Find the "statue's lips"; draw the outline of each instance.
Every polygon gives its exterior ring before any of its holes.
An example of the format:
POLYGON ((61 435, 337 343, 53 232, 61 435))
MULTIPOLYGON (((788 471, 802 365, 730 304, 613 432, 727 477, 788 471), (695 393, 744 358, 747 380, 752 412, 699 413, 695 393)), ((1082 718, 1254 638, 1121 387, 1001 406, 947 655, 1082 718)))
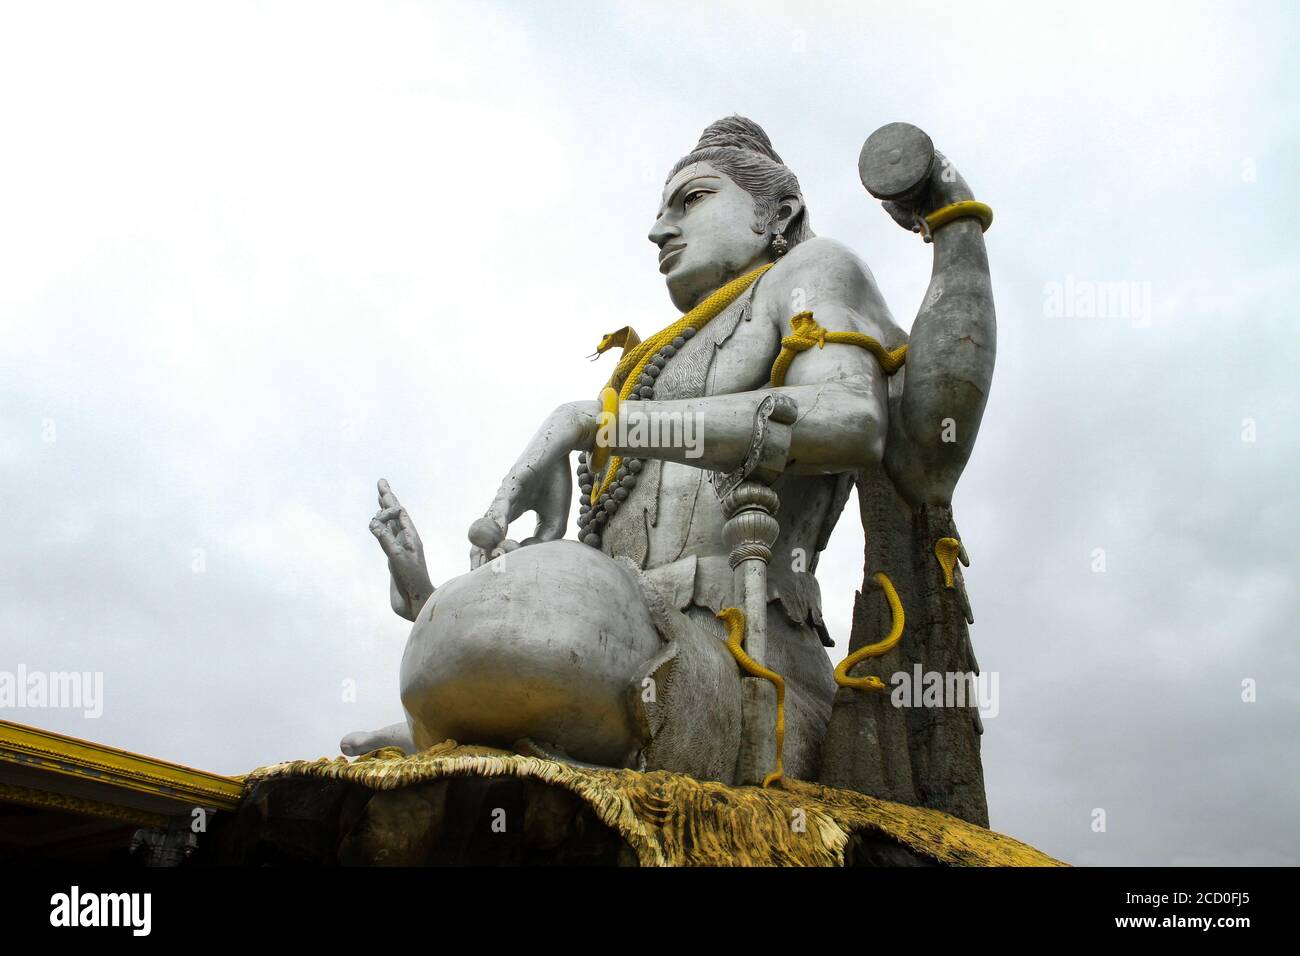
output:
POLYGON ((659 271, 662 273, 666 271, 666 266, 681 252, 685 249, 685 244, 667 247, 660 253, 659 260, 659 271))

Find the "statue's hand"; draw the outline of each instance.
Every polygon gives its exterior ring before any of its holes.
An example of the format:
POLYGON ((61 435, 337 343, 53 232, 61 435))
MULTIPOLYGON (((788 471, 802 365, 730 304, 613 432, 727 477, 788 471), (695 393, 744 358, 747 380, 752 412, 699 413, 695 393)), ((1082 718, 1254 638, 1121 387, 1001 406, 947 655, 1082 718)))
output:
POLYGON ((513 549, 513 543, 506 538, 506 530, 511 522, 527 511, 536 511, 537 519, 534 535, 518 543, 522 546, 563 538, 566 529, 572 493, 572 484, 567 453, 527 467, 516 466, 506 477, 486 514, 471 526, 469 536, 471 543, 471 568, 477 568, 499 554, 513 549))
POLYGON ((914 190, 912 194, 894 201, 882 201, 882 207, 900 225, 910 230, 916 230, 917 219, 953 203, 973 198, 972 192, 964 179, 946 157, 936 150, 934 154, 934 165, 925 181, 914 190))
POLYGON ((413 523, 385 480, 378 481, 379 510, 370 523, 370 529, 379 542, 388 559, 391 578, 390 587, 390 600, 394 611, 405 619, 414 621, 434 590, 427 571, 422 543, 413 523))
POLYGON ((569 453, 588 440, 599 406, 594 401, 563 405, 550 415, 502 483, 485 516, 475 521, 469 530, 471 569, 478 568, 500 553, 511 550, 513 543, 505 539, 510 523, 527 511, 534 511, 538 517, 534 535, 519 544, 523 546, 562 538, 566 529, 572 496, 572 478, 569 465, 569 453))

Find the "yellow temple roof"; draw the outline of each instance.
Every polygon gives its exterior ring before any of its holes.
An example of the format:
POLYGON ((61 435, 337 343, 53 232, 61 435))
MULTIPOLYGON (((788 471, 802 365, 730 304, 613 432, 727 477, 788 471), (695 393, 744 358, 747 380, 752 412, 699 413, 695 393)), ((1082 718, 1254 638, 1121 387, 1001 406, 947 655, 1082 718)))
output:
POLYGON ((241 781, 102 744, 0 719, 0 802, 61 810, 145 825, 158 825, 170 818, 190 814, 194 809, 233 810, 238 804, 242 786, 241 781))

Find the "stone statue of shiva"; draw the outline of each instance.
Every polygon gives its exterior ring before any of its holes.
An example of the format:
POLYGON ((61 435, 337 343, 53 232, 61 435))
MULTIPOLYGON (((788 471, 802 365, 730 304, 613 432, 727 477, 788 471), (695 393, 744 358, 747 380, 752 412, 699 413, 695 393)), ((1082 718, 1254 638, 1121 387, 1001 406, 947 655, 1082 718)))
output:
POLYGON ((769 783, 782 775, 815 781, 837 691, 815 568, 858 475, 884 468, 908 507, 946 506, 978 429, 993 365, 993 309, 982 233, 991 215, 916 127, 893 123, 868 140, 860 168, 864 181, 896 220, 934 243, 934 276, 909 337, 894 321, 867 266, 849 248, 813 233, 801 185, 756 122, 734 115, 709 125, 694 148, 671 168, 648 236, 679 319, 643 341, 629 328, 607 335, 601 349, 623 351, 601 397, 573 401, 550 412, 505 476, 486 514, 470 528, 470 572, 433 587, 414 524, 385 480, 379 482, 379 510, 369 525, 389 561, 392 609, 413 623, 399 674, 405 720, 377 731, 352 733, 340 745, 349 756, 392 745, 412 753, 450 738, 591 765, 674 771, 731 784, 769 783), (511 522, 530 510, 538 516, 534 535, 518 543, 506 537, 511 522), (694 440, 645 441, 667 422, 694 440), (567 537, 574 494, 575 457, 579 512, 573 537, 567 537), (945 440, 945 421, 961 440, 945 440))

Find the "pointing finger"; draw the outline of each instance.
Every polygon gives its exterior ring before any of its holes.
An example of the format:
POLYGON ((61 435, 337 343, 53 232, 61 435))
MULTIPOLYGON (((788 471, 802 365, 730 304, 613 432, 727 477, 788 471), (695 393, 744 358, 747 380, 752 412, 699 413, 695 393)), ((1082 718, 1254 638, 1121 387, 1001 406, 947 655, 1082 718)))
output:
POLYGON ((380 479, 378 483, 379 501, 380 508, 400 507, 400 504, 393 492, 388 482, 384 479, 380 479))

